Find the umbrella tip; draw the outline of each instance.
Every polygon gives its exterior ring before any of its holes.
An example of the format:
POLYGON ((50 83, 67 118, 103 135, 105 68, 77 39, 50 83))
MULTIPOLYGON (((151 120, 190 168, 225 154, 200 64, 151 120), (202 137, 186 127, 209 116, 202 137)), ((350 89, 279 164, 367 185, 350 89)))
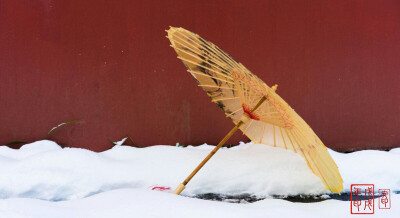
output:
POLYGON ((276 83, 275 85, 271 87, 274 91, 276 91, 278 86, 276 83))
POLYGON ((179 29, 177 27, 169 26, 169 30, 174 30, 179 29))

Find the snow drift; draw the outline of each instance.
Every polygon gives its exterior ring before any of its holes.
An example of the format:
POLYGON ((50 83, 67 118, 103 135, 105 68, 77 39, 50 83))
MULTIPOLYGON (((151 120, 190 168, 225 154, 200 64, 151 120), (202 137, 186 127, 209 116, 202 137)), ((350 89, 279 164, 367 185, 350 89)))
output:
MULTIPOLYGON (((11 198, 22 197, 56 201, 82 198, 105 191, 123 188, 141 188, 147 189, 153 185, 170 186, 173 190, 214 147, 206 145, 195 147, 154 146, 146 148, 138 148, 127 146, 116 146, 109 150, 98 153, 83 149, 75 148, 62 148, 52 141, 43 140, 22 146, 20 149, 12 149, 5 146, 0 146, 0 198, 11 198)), ((188 196, 210 193, 229 195, 249 194, 260 198, 276 195, 296 195, 300 194, 311 195, 322 194, 326 192, 322 183, 311 171, 302 157, 290 151, 263 145, 249 143, 240 145, 229 149, 224 148, 219 151, 192 180, 182 194, 188 196)), ((363 151, 346 154, 329 151, 336 162, 344 180, 344 186, 348 192, 351 183, 373 183, 378 188, 389 188, 393 191, 400 191, 400 168, 396 167, 400 165, 400 154, 397 148, 390 152, 380 151, 363 151)))

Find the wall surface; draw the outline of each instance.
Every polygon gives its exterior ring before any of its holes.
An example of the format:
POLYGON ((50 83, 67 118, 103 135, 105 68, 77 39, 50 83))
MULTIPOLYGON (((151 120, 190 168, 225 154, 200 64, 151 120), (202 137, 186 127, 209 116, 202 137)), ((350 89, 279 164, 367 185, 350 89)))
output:
MULTIPOLYGON (((52 133, 51 139, 68 146, 88 148, 97 151, 105 150, 112 146, 108 140, 118 140, 130 134, 138 146, 146 146, 158 144, 201 144, 205 142, 215 144, 234 126, 198 86, 170 46, 164 30, 171 26, 181 26, 194 32, 213 42, 241 62, 269 85, 279 84, 278 93, 306 120, 327 146, 339 150, 349 150, 371 148, 387 148, 400 146, 400 1, 369 1, 365 0, 341 1, 245 1, 171 1, 116 1, 94 0, 77 1, 47 0, 0 0, 0 144, 16 141, 30 141, 43 139, 51 128, 64 121, 81 118, 78 122, 61 127, 52 133)), ((238 132, 229 143, 236 143, 247 138, 238 132)))

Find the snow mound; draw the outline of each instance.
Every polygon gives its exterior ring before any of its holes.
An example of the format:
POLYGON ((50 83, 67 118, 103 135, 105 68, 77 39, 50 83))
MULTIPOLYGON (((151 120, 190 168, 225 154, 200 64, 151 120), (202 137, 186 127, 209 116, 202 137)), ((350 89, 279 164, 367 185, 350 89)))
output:
POLYGON ((19 149, 12 149, 6 146, 0 146, 0 156, 4 158, 19 160, 22 159, 30 157, 28 156, 33 156, 41 153, 59 150, 63 149, 58 145, 58 144, 52 141, 44 140, 40 141, 39 141, 24 145, 19 149))
POLYGON ((350 192, 350 188, 351 184, 374 184, 375 190, 382 189, 390 189, 393 191, 400 191, 400 153, 392 151, 397 149, 392 149, 390 152, 373 150, 366 150, 345 154, 329 150, 330 154, 337 164, 342 177, 344 181, 344 188, 346 192, 350 192))
MULTIPOLYGON (((138 148, 118 145, 109 150, 98 153, 83 149, 75 148, 62 148, 53 142, 45 140, 25 145, 20 149, 11 149, 4 146, 0 146, 0 198, 12 198, 21 197, 57 201, 84 198, 98 193, 121 188, 135 188, 148 189, 154 185, 167 186, 173 189, 188 176, 191 172, 214 147, 206 144, 199 147, 154 146, 146 148, 138 148)), ((240 145, 229 149, 223 148, 214 156, 192 180, 182 194, 188 196, 210 193, 226 195, 234 195, 249 194, 260 198, 276 195, 311 195, 322 194, 326 191, 320 179, 311 172, 303 158, 291 151, 258 144, 242 143, 240 145)), ((376 188, 389 188, 393 191, 400 191, 400 169, 395 166, 400 166, 400 155, 394 151, 389 152, 379 151, 363 151, 346 154, 329 151, 336 162, 343 177, 346 190, 350 189, 350 184, 359 183, 374 183, 376 188)))

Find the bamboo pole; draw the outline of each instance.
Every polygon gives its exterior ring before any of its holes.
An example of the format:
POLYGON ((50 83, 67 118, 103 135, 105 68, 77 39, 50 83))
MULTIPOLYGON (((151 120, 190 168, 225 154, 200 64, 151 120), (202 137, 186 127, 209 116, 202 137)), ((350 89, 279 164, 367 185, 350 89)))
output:
MULTIPOLYGON (((178 186, 174 191, 173 193, 179 195, 185 188, 185 187, 194 176, 208 161, 225 143, 242 125, 250 119, 247 114, 243 114, 248 117, 244 118, 246 119, 241 119, 235 126, 218 144, 207 156, 195 169, 182 183, 178 185, 178 186)), ((255 111, 266 99, 264 95, 250 112, 251 113, 255 111)))

